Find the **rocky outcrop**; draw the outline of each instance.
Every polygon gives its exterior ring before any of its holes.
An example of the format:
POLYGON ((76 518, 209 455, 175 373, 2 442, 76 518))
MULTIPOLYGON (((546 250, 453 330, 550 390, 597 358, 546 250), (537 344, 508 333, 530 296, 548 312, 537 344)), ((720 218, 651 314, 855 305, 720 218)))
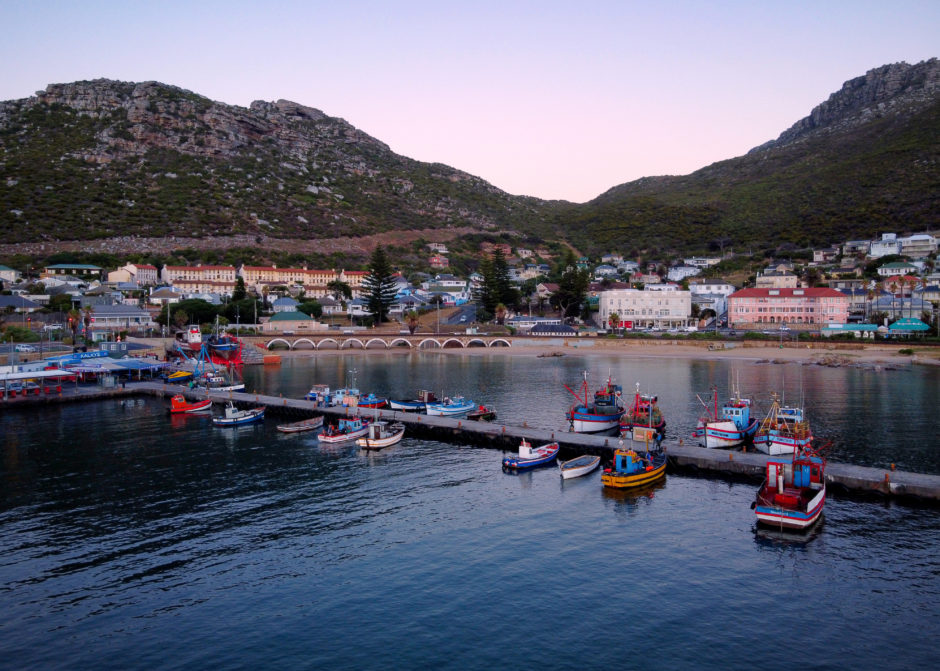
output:
POLYGON ((912 114, 935 102, 940 91, 940 62, 936 57, 913 65, 898 63, 883 66, 869 71, 863 76, 846 81, 839 91, 834 92, 827 100, 813 109, 809 116, 802 119, 781 134, 777 139, 755 148, 752 152, 781 146, 798 141, 814 133, 847 130, 868 122, 875 118, 890 115, 912 114))

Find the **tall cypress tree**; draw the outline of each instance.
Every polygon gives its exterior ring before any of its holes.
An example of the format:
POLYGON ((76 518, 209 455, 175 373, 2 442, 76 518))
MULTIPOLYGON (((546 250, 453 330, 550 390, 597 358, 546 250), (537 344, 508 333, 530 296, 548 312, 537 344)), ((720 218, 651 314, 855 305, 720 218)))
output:
POLYGON ((371 257, 367 275, 363 281, 363 289, 366 296, 367 306, 377 325, 387 320, 389 309, 395 299, 396 291, 392 268, 381 246, 377 246, 371 257))

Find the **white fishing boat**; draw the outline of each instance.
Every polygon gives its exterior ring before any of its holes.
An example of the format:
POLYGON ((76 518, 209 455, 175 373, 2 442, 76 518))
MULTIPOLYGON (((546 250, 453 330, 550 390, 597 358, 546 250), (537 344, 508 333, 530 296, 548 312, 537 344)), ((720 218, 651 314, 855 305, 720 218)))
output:
POLYGON ((259 407, 243 410, 238 409, 230 400, 225 407, 223 416, 217 416, 212 418, 213 424, 220 426, 230 426, 239 425, 262 421, 264 416, 265 408, 259 407))
POLYGON ((356 444, 361 447, 367 449, 381 449, 396 444, 402 440, 405 431, 405 427, 403 423, 397 422, 390 424, 384 421, 376 421, 369 424, 367 435, 356 440, 356 444))
POLYGON ((601 459, 599 456, 587 455, 583 455, 573 459, 562 462, 558 464, 562 479, 569 479, 584 476, 594 471, 599 466, 601 459))
POLYGON ((465 414, 476 408, 476 403, 458 395, 453 397, 445 397, 442 402, 431 403, 427 403, 426 410, 427 414, 433 416, 456 416, 465 414))

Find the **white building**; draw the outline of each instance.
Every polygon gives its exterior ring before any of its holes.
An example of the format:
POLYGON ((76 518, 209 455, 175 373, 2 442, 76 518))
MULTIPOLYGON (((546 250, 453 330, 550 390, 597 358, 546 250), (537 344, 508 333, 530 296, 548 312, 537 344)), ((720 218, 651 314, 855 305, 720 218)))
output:
POLYGON ((599 322, 607 325, 611 314, 616 313, 622 322, 632 322, 633 328, 676 328, 688 326, 691 319, 691 292, 679 290, 675 291, 651 291, 631 289, 618 289, 599 293, 599 322))
POLYGON ((885 233, 880 240, 872 241, 869 248, 868 256, 874 258, 901 253, 901 245, 895 233, 885 233))
POLYGON ((688 265, 681 266, 676 266, 668 268, 667 277, 670 281, 676 282, 680 282, 684 279, 698 275, 701 273, 701 268, 688 265))
POLYGON ((726 297, 732 294, 737 290, 735 286, 722 280, 712 279, 698 280, 694 283, 690 284, 690 290, 694 296, 696 294, 704 294, 709 295, 718 294, 726 297))
POLYGON ((937 239, 934 236, 926 234, 916 234, 910 236, 899 238, 900 248, 900 253, 907 256, 918 259, 925 258, 938 249, 937 239))
POLYGON ((155 266, 147 264, 137 264, 129 263, 114 271, 108 273, 108 281, 115 283, 136 283, 141 286, 155 286, 158 282, 158 271, 155 266))
POLYGON ((684 265, 700 268, 707 268, 716 265, 721 261, 721 257, 691 257, 683 259, 684 265))

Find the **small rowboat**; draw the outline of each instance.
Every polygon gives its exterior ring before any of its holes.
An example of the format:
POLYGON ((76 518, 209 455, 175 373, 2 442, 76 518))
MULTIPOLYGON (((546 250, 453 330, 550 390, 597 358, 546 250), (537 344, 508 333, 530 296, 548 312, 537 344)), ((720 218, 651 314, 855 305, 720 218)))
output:
POLYGON ((222 416, 213 417, 213 423, 217 426, 232 426, 245 424, 262 421, 264 417, 265 407, 259 407, 243 410, 236 408, 233 403, 229 401, 222 416))
POLYGON ((170 413, 174 414, 183 413, 203 413, 211 411, 212 403, 211 399, 205 399, 191 403, 181 394, 176 394, 171 399, 170 413))
POLYGON ((519 471, 549 464, 555 460, 560 448, 558 441, 534 448, 527 440, 523 439, 519 448, 519 454, 516 456, 505 457, 502 462, 503 468, 514 471, 519 471))
POLYGON ((291 423, 278 425, 276 427, 277 431, 285 433, 292 433, 308 431, 320 428, 323 424, 323 415, 291 423))
POLYGON ((389 425, 386 421, 377 421, 369 424, 367 436, 357 439, 356 444, 361 447, 367 449, 379 449, 396 444, 402 440, 405 430, 404 424, 397 422, 389 425))
POLYGON ((563 479, 569 479, 586 475, 597 469, 600 463, 600 456, 583 455, 559 464, 560 474, 563 479))

